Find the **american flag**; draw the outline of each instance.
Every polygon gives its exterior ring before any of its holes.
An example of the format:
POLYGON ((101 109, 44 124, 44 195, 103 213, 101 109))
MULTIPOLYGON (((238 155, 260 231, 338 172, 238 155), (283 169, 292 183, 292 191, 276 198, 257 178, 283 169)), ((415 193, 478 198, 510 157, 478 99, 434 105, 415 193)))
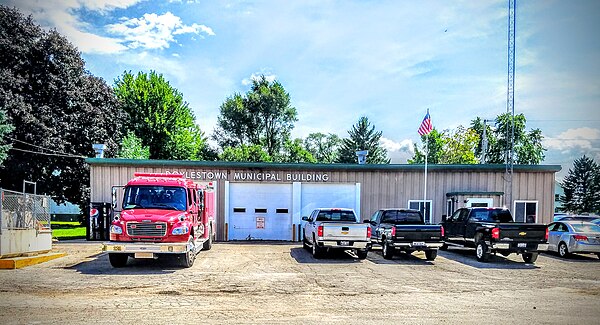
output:
POLYGON ((432 131, 433 127, 431 121, 430 115, 428 110, 427 113, 424 118, 418 130, 419 135, 423 136, 428 134, 432 131))

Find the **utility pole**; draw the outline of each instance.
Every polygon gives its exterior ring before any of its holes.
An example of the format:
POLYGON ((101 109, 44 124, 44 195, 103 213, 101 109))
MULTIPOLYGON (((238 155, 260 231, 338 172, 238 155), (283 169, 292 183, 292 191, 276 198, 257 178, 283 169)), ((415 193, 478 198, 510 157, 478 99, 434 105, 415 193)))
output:
POLYGON ((481 155, 481 159, 480 163, 483 164, 487 163, 486 162, 486 155, 488 148, 487 129, 487 119, 484 119, 483 122, 483 127, 482 144, 481 155))

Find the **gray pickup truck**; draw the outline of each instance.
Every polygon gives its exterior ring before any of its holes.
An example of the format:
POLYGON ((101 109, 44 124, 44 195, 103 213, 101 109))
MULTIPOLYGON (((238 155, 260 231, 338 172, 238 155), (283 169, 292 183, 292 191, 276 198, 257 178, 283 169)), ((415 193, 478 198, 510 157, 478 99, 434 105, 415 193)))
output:
POLYGON ((312 249, 312 255, 316 258, 322 258, 328 251, 335 250, 353 250, 359 259, 365 259, 367 255, 370 244, 370 229, 369 225, 359 222, 355 213, 352 209, 332 208, 320 208, 313 211, 310 216, 301 218, 307 223, 304 225, 303 240, 303 246, 307 249, 312 249))

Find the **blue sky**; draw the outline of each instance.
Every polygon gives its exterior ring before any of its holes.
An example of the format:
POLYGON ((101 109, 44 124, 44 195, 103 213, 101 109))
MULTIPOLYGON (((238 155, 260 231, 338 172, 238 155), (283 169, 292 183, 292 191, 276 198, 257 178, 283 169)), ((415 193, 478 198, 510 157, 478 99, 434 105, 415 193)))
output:
MULTIPOLYGON (((412 143, 419 140, 417 129, 428 107, 435 127, 440 130, 468 125, 476 116, 491 119, 506 111, 507 50, 507 0, 495 1, 281 1, 275 0, 207 1, 81 0, 3 0, 2 3, 17 7, 34 17, 41 26, 57 29, 79 48, 89 70, 110 84, 125 71, 156 71, 163 74, 182 93, 192 109, 202 130, 208 135, 212 133, 222 101, 236 92, 246 93, 251 78, 262 74, 280 81, 290 94, 299 119, 292 133, 294 137, 304 137, 313 132, 331 132, 343 137, 360 116, 366 115, 383 135, 382 141, 395 163, 404 163, 412 154, 412 143)), ((515 112, 526 114, 528 128, 540 128, 545 136, 546 164, 561 164, 564 169, 557 177, 562 178, 573 160, 585 153, 600 162, 600 36, 600 1, 570 1, 533 0, 517 2, 515 112)))

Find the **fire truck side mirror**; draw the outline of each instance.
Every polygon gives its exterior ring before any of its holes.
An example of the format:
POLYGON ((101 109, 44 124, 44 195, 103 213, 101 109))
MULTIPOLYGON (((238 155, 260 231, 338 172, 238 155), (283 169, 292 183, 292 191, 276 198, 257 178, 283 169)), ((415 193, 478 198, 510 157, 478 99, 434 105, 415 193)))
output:
POLYGON ((116 197, 116 189, 114 186, 112 189, 112 208, 115 209, 116 209, 117 200, 116 197))
POLYGON ((200 190, 198 191, 199 207, 200 210, 204 210, 204 191, 200 190))

